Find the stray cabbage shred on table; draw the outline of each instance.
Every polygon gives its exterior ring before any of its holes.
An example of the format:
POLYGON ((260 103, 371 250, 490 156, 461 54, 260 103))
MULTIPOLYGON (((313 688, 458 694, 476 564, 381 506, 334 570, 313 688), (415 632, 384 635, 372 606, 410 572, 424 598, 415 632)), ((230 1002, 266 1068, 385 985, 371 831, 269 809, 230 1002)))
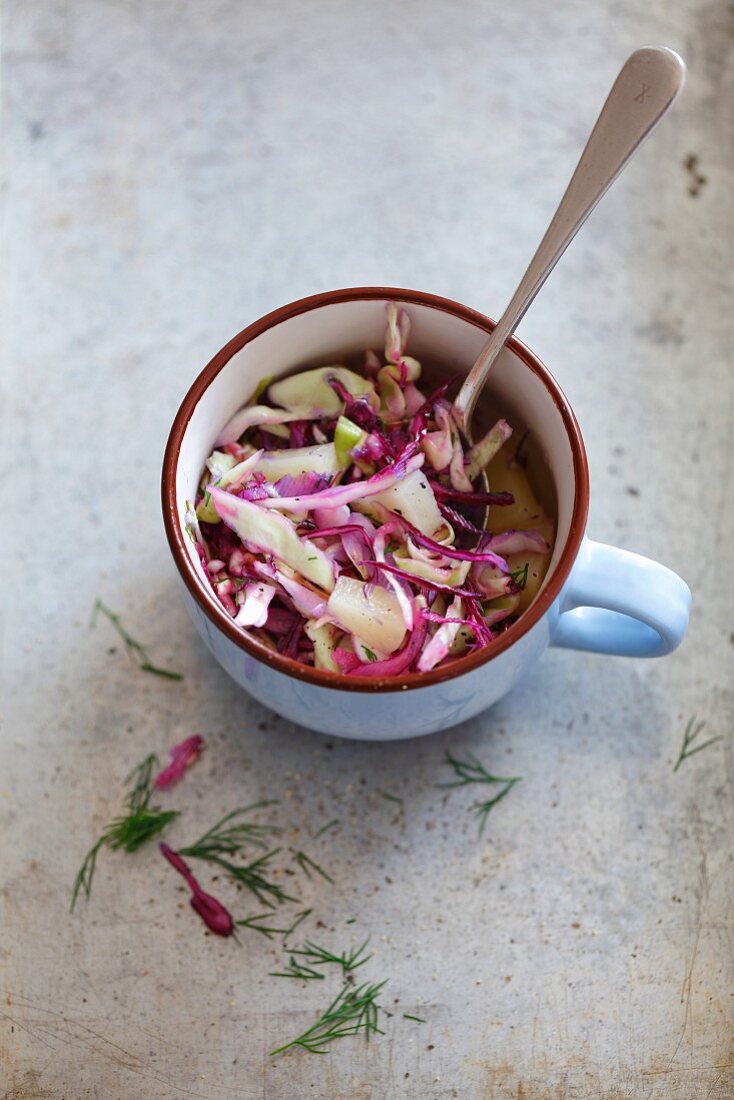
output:
POLYGON ((473 483, 513 434, 503 418, 474 446, 465 450, 443 386, 428 396, 419 389, 421 363, 405 353, 410 326, 408 314, 390 304, 383 362, 373 351, 366 351, 362 375, 339 364, 311 369, 261 385, 252 402, 237 412, 221 431, 201 479, 196 505, 187 505, 186 525, 216 596, 233 621, 269 648, 307 665, 352 677, 383 677, 430 670, 491 643, 517 615, 524 583, 506 560, 512 554, 547 555, 551 548, 539 530, 479 530, 472 521, 472 508, 502 509, 515 503, 511 492, 476 493, 473 483))

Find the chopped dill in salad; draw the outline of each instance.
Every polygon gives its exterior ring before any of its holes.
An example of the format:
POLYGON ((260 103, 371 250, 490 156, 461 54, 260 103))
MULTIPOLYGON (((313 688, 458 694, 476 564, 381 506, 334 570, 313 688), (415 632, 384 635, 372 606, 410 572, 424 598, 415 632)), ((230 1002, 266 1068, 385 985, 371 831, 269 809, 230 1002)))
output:
POLYGON ((472 448, 464 446, 443 386, 429 394, 420 390, 421 364, 405 353, 411 324, 406 312, 389 303, 384 358, 367 350, 362 374, 341 365, 318 367, 269 382, 223 427, 202 476, 195 504, 187 507, 186 526, 215 595, 236 624, 272 650, 310 666, 351 677, 383 677, 431 670, 492 643, 534 598, 547 568, 553 534, 552 522, 534 498, 523 467, 503 449, 513 430, 502 418, 472 448), (474 482, 487 467, 493 492, 476 492, 474 482), (476 527, 477 510, 490 506, 488 529, 476 527))

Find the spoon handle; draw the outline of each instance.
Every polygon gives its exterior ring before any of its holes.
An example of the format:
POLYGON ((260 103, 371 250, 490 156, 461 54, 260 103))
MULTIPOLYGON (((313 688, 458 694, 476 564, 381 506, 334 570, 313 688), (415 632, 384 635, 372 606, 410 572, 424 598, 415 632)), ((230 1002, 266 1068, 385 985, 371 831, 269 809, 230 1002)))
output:
POLYGON ((548 228, 516 291, 465 380, 454 404, 455 415, 463 432, 468 436, 474 407, 492 365, 563 253, 588 216, 647 136, 671 106, 685 80, 686 66, 679 55, 667 47, 646 47, 635 51, 624 64, 603 107, 564 195, 548 228))

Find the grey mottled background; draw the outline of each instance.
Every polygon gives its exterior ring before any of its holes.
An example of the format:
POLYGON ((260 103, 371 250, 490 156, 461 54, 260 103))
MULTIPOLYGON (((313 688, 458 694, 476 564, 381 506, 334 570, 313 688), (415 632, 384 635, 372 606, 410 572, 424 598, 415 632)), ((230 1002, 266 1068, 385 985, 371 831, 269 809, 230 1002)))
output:
MULTIPOLYGON (((4 0, 2 22, 4 560, 0 801, 0 1097, 132 1100, 140 1097, 539 1100, 726 1100, 734 1095, 732 1023, 732 426, 732 123, 734 11, 724 2, 410 0, 204 1, 4 0), (502 309, 548 219, 617 68, 631 49, 657 41, 679 48, 691 66, 686 94, 583 231, 520 330, 570 395, 588 440, 593 490, 590 533, 665 561, 691 582, 695 600, 689 639, 672 658, 650 664, 551 651, 532 680, 479 720, 421 743, 359 745, 329 741, 279 720, 238 691, 208 657, 184 614, 160 525, 157 475, 175 407, 200 367, 237 330, 274 306, 320 289, 373 282, 435 290, 495 315, 502 309), (325 1058, 296 1053, 272 1062, 266 1052, 308 1025, 335 989, 331 980, 305 987, 269 977, 277 947, 246 931, 240 947, 208 937, 154 848, 132 858, 103 853, 91 902, 68 915, 71 880, 87 846, 118 808, 121 777, 145 754, 193 731, 207 735, 209 752, 169 803, 187 811, 170 836, 183 843, 229 808, 262 797, 280 797, 285 845, 305 846, 336 879, 300 884, 314 915, 308 932, 337 947, 370 935, 375 954, 364 975, 386 979, 387 1034, 369 1045, 345 1039, 325 1058), (468 792, 439 792, 445 748, 474 750, 495 771, 523 776, 478 842, 468 792), (159 660, 186 674, 179 686, 134 671, 107 623, 88 629, 90 606, 101 595, 159 660), (686 719, 694 713, 725 739, 672 772, 686 719), (317 842, 311 835, 331 817, 342 824, 317 842), (404 798, 402 814, 378 790, 404 798)), ((221 882, 217 888, 239 916, 259 911, 221 882)))

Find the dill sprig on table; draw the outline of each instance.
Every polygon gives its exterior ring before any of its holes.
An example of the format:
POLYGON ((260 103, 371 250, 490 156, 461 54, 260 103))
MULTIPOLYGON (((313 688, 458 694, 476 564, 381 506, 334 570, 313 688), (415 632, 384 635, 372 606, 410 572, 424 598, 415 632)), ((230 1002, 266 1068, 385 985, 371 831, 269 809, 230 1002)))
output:
POLYGON ((378 792, 383 799, 393 802, 399 805, 402 809, 405 801, 400 797, 390 792, 383 789, 378 789, 378 792))
POLYGON ((158 769, 159 761, 156 754, 149 754, 125 779, 125 784, 132 784, 125 801, 128 813, 113 820, 87 854, 75 880, 71 904, 73 910, 80 892, 89 898, 96 867, 97 856, 102 847, 106 846, 114 850, 121 849, 130 853, 134 852, 146 842, 161 833, 166 826, 178 816, 178 811, 165 811, 149 805, 153 789, 153 771, 158 769))
POLYGON ((312 968, 329 964, 341 966, 343 978, 352 980, 352 972, 370 960, 372 955, 364 955, 369 939, 359 946, 341 954, 336 954, 310 941, 306 941, 302 949, 291 949, 288 964, 284 971, 271 972, 272 976, 301 978, 306 980, 315 978, 322 979, 324 974, 312 968))
POLYGON ((272 920, 276 915, 272 912, 256 915, 236 921, 237 925, 259 932, 269 939, 273 939, 277 936, 282 936, 283 940, 287 939, 295 930, 311 913, 313 909, 307 909, 298 913, 289 928, 279 928, 266 922, 272 920))
POLYGON ((237 864, 211 853, 200 855, 195 844, 188 848, 179 849, 180 854, 193 858, 203 859, 220 868, 231 878, 254 894, 260 903, 270 908, 288 901, 295 903, 298 899, 288 893, 277 883, 267 878, 266 873, 272 869, 268 866, 271 859, 280 852, 280 848, 274 849, 248 864, 237 864))
POLYGON ((310 1052, 319 1054, 328 1053, 327 1046, 336 1039, 360 1033, 369 1041, 371 1034, 385 1034, 378 1025, 377 1018, 378 1009, 377 998, 386 983, 386 980, 378 983, 367 983, 355 988, 346 985, 313 1025, 296 1038, 270 1052, 271 1057, 297 1046, 310 1052))
POLYGON ((313 870, 331 884, 334 884, 334 879, 319 865, 311 858, 302 851, 297 851, 294 856, 295 860, 299 865, 308 879, 312 878, 311 870, 313 870))
POLYGON ((150 658, 146 647, 133 638, 122 625, 119 615, 113 612, 98 598, 94 605, 90 622, 90 626, 95 627, 98 613, 104 614, 122 639, 129 657, 137 664, 141 671, 147 672, 170 680, 181 681, 184 677, 176 672, 158 667, 153 664, 150 658))
MULTIPOLYGON (((220 855, 236 855, 249 845, 263 849, 267 848, 266 838, 279 835, 282 830, 279 826, 271 824, 260 824, 255 822, 240 820, 246 815, 266 807, 278 804, 278 800, 270 799, 257 802, 231 811, 212 826, 195 844, 197 858, 207 858, 209 854, 220 855)), ((194 855, 194 851, 182 850, 182 854, 194 855)))
POLYGON ((689 747, 694 744, 702 731, 706 725, 706 721, 701 721, 697 723, 695 717, 691 717, 688 722, 684 732, 683 741, 679 756, 673 769, 674 774, 678 769, 682 762, 698 752, 723 739, 722 735, 714 736, 690 749, 689 747))
POLYGON ((473 803, 472 808, 479 820, 479 835, 482 836, 490 812, 509 792, 516 783, 520 781, 522 777, 498 777, 491 774, 472 753, 467 753, 467 760, 460 760, 447 751, 446 756, 446 764, 452 767, 457 777, 454 781, 438 784, 438 788, 453 788, 469 785, 474 783, 487 784, 504 784, 503 788, 493 798, 473 803))
POLYGON ((505 782, 506 786, 493 798, 483 801, 475 803, 472 808, 479 820, 479 837, 483 835, 489 813, 509 792, 516 783, 520 781, 521 777, 515 777, 508 779, 503 779, 495 778, 494 782, 505 782))
POLYGON ((320 828, 314 835, 313 839, 317 839, 331 829, 339 825, 340 823, 339 819, 332 819, 320 828))
POLYGON ((303 980, 321 980, 325 978, 325 974, 297 961, 292 954, 289 959, 289 963, 284 971, 269 972, 269 976, 273 976, 289 978, 297 978, 303 980))
POLYGON ((266 849, 265 837, 276 835, 282 830, 276 825, 264 825, 236 820, 241 816, 266 806, 275 804, 274 800, 267 800, 236 809, 226 815, 193 844, 179 849, 179 854, 184 857, 203 860, 221 869, 230 877, 253 893, 263 905, 272 908, 284 902, 299 900, 289 894, 277 883, 265 876, 271 871, 270 862, 282 849, 275 848, 247 864, 234 863, 229 857, 239 855, 248 845, 266 849))

